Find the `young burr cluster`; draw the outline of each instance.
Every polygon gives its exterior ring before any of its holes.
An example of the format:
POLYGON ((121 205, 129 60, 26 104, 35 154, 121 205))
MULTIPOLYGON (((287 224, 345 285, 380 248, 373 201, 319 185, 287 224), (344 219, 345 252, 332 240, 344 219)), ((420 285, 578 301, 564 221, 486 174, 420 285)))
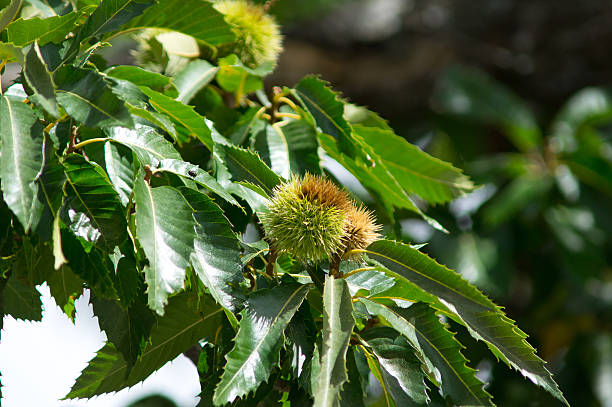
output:
POLYGON ((314 262, 335 256, 343 257, 356 249, 363 249, 379 237, 380 226, 376 224, 373 214, 362 206, 357 206, 344 190, 339 189, 333 182, 317 176, 307 174, 302 177, 296 177, 276 187, 268 207, 268 211, 260 216, 268 240, 278 252, 287 252, 299 261, 314 262))

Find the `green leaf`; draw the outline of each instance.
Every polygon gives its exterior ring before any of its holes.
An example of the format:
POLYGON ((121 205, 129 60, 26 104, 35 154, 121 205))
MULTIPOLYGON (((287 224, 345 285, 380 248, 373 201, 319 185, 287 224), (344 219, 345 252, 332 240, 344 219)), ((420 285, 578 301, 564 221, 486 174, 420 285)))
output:
POLYGON ((84 243, 87 247, 87 251, 84 249, 82 241, 66 228, 60 228, 60 234, 63 251, 65 256, 68 261, 68 265, 73 272, 86 283, 88 287, 96 290, 99 294, 109 298, 113 298, 117 296, 113 283, 114 267, 107 253, 103 252, 95 247, 91 247, 89 243, 84 243))
POLYGON ((118 126, 133 127, 133 121, 124 103, 112 92, 111 88, 101 75, 96 72, 70 66, 61 67, 53 76, 57 86, 57 99, 60 105, 65 109, 68 114, 88 127, 97 127, 118 126))
POLYGON ((313 117, 318 127, 325 133, 333 137, 336 141, 340 152, 352 158, 355 154, 356 150, 351 134, 351 130, 350 126, 343 117, 344 111, 344 103, 339 99, 338 95, 329 88, 324 81, 313 76, 307 76, 300 81, 294 88, 295 93, 305 107, 313 117))
POLYGON ((123 145, 110 142, 104 143, 104 156, 105 166, 109 179, 113 185, 115 190, 118 194, 121 202, 124 207, 128 206, 129 198, 133 189, 135 172, 132 157, 132 152, 123 145))
POLYGON ((178 125, 177 130, 179 136, 179 140, 183 142, 188 142, 193 135, 201 142, 212 152, 213 144, 210 128, 206 124, 204 118, 197 113, 194 108, 160 93, 143 86, 139 88, 149 97, 149 103, 159 112, 167 115, 174 123, 178 125))
POLYGON ((193 37, 208 44, 215 46, 233 42, 235 37, 229 25, 224 19, 223 15, 216 10, 211 3, 198 0, 185 0, 178 2, 171 0, 160 0, 156 5, 148 9, 143 15, 132 20, 121 28, 123 32, 136 30, 144 28, 161 28, 179 32, 193 37))
POLYGON ((566 402, 556 383, 540 358, 535 355, 535 350, 524 339, 528 336, 514 325, 514 321, 507 317, 498 306, 455 272, 443 266, 411 246, 381 239, 362 251, 371 259, 381 264, 385 272, 390 271, 392 276, 400 276, 422 290, 418 298, 404 298, 409 301, 419 300, 428 302, 460 323, 466 326, 473 337, 484 341, 496 356, 562 401, 566 402))
POLYGON ((219 60, 219 68, 216 75, 216 81, 222 89, 231 92, 235 92, 238 98, 245 94, 257 91, 263 88, 262 76, 272 72, 273 65, 266 63, 255 69, 251 69, 243 65, 239 58, 235 54, 231 54, 219 60))
POLYGON ((49 287, 50 292, 56 303, 69 318, 74 322, 75 312, 75 302, 83 292, 83 281, 67 267, 62 267, 59 269, 51 273, 46 282, 49 287))
POLYGON ((230 145, 222 145, 218 143, 215 146, 215 158, 228 169, 234 181, 245 181, 262 188, 268 195, 272 195, 272 189, 282 181, 259 157, 256 153, 230 145))
POLYGON ((61 16, 55 16, 43 19, 36 17, 27 19, 21 18, 12 22, 6 29, 8 41, 16 46, 23 47, 35 42, 42 46, 50 42, 59 43, 63 41, 69 33, 74 30, 81 13, 77 12, 71 12, 61 16))
POLYGON ((343 386, 340 396, 340 406, 345 407, 365 407, 364 400, 364 393, 361 381, 361 375, 356 365, 353 347, 349 347, 347 351, 346 363, 347 365, 348 381, 343 386))
POLYGON ((45 109, 47 112, 55 117, 59 117, 59 114, 54 86, 51 75, 41 54, 39 46, 35 43, 31 47, 25 58, 25 64, 23 68, 24 77, 34 93, 29 98, 45 109))
POLYGON ((323 296, 323 317, 322 344, 320 352, 320 369, 314 394, 314 407, 331 407, 337 405, 343 384, 348 380, 346 365, 346 353, 355 322, 352 314, 353 308, 350 294, 347 283, 342 279, 337 279, 332 276, 326 275, 323 296))
POLYGON ((129 129, 122 127, 112 127, 106 130, 110 140, 114 142, 119 143, 131 149, 135 154, 142 165, 148 165, 153 168, 157 167, 162 160, 167 159, 172 159, 181 160, 181 157, 172 144, 168 141, 152 127, 137 124, 134 129, 129 129))
POLYGON ((17 15, 20 9, 22 4, 22 0, 11 0, 9 4, 5 7, 0 10, 0 32, 2 32, 5 28, 17 15))
POLYGON ((385 387, 392 397, 397 406, 425 405, 428 400, 427 388, 424 382, 424 374, 421 369, 421 362, 414 354, 413 349, 405 338, 392 329, 385 327, 377 327, 367 330, 360 334, 367 344, 373 351, 380 366, 381 376, 385 383, 385 387))
POLYGON ((376 165, 382 164, 397 181, 400 186, 408 193, 415 193, 425 200, 434 204, 447 202, 468 192, 472 191, 475 187, 468 177, 463 174, 461 170, 420 150, 417 146, 409 143, 404 139, 396 135, 392 131, 371 127, 366 127, 359 125, 353 125, 355 137, 361 139, 367 149, 369 155, 376 161, 376 165))
POLYGON ((126 310, 120 307, 117 301, 101 298, 92 294, 90 301, 93 306, 94 314, 98 319, 100 329, 104 331, 107 337, 107 341, 112 343, 115 347, 122 355, 129 367, 133 366, 136 362, 147 342, 155 320, 154 314, 147 308, 144 302, 135 302, 126 310))
POLYGON ((16 274, 12 274, 6 283, 0 294, 3 296, 2 301, 3 311, 5 315, 10 315, 16 319, 38 321, 42 321, 42 303, 40 298, 40 294, 35 287, 29 285, 17 278, 16 274))
POLYGON ((208 338, 214 344, 215 333, 222 322, 224 317, 223 310, 210 299, 204 296, 198 306, 194 297, 186 292, 172 297, 167 305, 165 317, 158 317, 157 323, 152 330, 150 342, 143 351, 140 358, 128 373, 129 366, 115 346, 110 342, 98 351, 97 355, 92 359, 76 381, 69 394, 64 398, 88 398, 101 394, 117 391, 135 385, 191 347, 201 339, 208 338))
POLYGON ((189 266, 189 258, 193 251, 194 223, 192 215, 192 210, 178 190, 168 186, 163 186, 155 188, 150 187, 141 175, 137 175, 134 187, 134 198, 136 205, 136 235, 149 261, 149 265, 145 269, 145 275, 148 288, 149 306, 160 315, 164 315, 164 306, 169 295, 183 288, 186 270, 189 266))
POLYGON ((77 43, 82 42, 89 38, 94 37, 117 30, 124 24, 137 16, 141 15, 143 11, 154 4, 153 0, 103 0, 83 25, 77 34, 77 43))
POLYGON ((239 242, 222 210, 207 196, 195 190, 183 186, 180 191, 193 209, 193 216, 196 224, 195 229, 194 250, 190 258, 195 272, 215 300, 220 304, 232 312, 237 312, 243 305, 245 298, 240 289, 239 284, 243 281, 239 242))
POLYGON ((532 113, 516 95, 481 71, 471 68, 456 66, 447 71, 438 82, 433 99, 434 107, 443 113, 449 113, 482 124, 499 126, 503 129, 512 143, 521 150, 526 152, 538 147, 541 141, 541 132, 532 113))
POLYGON ((233 196, 228 193, 210 174, 197 166, 181 160, 167 159, 163 159, 160 163, 156 171, 160 171, 172 173, 191 180, 213 192, 233 205, 240 206, 233 196))
POLYGON ((179 93, 176 99, 177 100, 183 103, 188 103, 195 95, 198 92, 214 78, 217 72, 218 68, 206 61, 201 59, 196 59, 189 62, 174 78, 174 84, 178 90, 179 93))
MULTIPOLYGON (((435 312, 423 303, 416 304, 407 309, 396 307, 387 307, 364 298, 360 300, 371 314, 380 316, 390 325, 405 336, 413 347, 422 357, 428 369, 440 383, 440 387, 444 396, 450 396, 457 405, 466 406, 492 406, 491 397, 483 388, 483 384, 475 375, 475 370, 466 365, 467 360, 461 353, 462 346, 440 321, 435 312)), ((390 362, 379 357, 382 366, 392 367, 390 362)), ((385 350, 380 343, 375 343, 378 347, 378 352, 385 350)), ((418 395, 423 396, 420 389, 418 395)))
POLYGON ((220 381, 216 388, 213 400, 215 405, 221 405, 232 402, 238 397, 242 397, 258 387, 263 381, 267 380, 270 374, 279 360, 279 353, 283 343, 283 331, 311 288, 307 285, 288 283, 273 288, 259 290, 250 295, 245 308, 241 313, 240 327, 235 339, 235 346, 226 356, 227 363, 220 381))
POLYGON ((38 186, 35 182, 42 169, 43 141, 43 126, 38 120, 36 113, 27 105, 22 102, 3 95, 0 99, 0 136, 2 148, 2 153, 0 167, 0 180, 5 202, 19 220, 26 232, 37 225, 42 207, 35 198, 38 192, 38 186))
POLYGON ((285 136, 280 127, 264 124, 262 129, 257 135, 255 142, 259 152, 261 152, 261 157, 277 175, 286 179, 290 176, 289 144, 285 136))
POLYGON ((127 223, 117 194, 102 168, 97 164, 89 162, 79 154, 71 154, 64 157, 62 161, 67 179, 65 189, 67 195, 66 199, 67 215, 66 223, 73 233, 89 242, 96 244, 104 250, 112 251, 113 247, 121 244, 127 237, 127 223))
POLYGON ((294 174, 303 174, 307 173, 316 174, 321 174, 320 159, 318 153, 318 144, 316 130, 310 125, 304 121, 300 120, 291 120, 283 126, 275 126, 275 128, 283 137, 288 149, 290 170, 294 174))
POLYGON ((108 76, 119 79, 126 80, 138 86, 146 86, 158 92, 161 92, 173 97, 177 97, 178 93, 174 85, 172 78, 155 72, 148 71, 136 66, 119 65, 108 68, 105 72, 108 76))

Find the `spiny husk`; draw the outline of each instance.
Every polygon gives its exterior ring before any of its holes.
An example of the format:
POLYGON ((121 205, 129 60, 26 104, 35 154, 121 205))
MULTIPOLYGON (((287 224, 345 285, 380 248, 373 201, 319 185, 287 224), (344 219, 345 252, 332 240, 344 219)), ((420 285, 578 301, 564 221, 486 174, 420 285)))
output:
POLYGON ((245 0, 222 0, 215 2, 214 7, 225 16, 226 21, 231 25, 236 38, 231 48, 227 50, 220 50, 222 55, 226 51, 236 54, 246 66, 255 67, 265 62, 271 62, 275 63, 282 50, 282 38, 279 27, 274 18, 266 13, 263 7, 245 0))
MULTIPOLYGON (((307 174, 302 177, 297 177, 276 187, 267 212, 260 216, 267 237, 277 251, 286 251, 298 260, 310 262, 319 261, 327 257, 340 256, 354 249, 362 249, 378 238, 379 226, 375 224, 373 214, 361 206, 357 207, 345 191, 340 189, 330 181, 318 176, 307 174)), ((357 254, 351 258, 359 258, 357 254)))

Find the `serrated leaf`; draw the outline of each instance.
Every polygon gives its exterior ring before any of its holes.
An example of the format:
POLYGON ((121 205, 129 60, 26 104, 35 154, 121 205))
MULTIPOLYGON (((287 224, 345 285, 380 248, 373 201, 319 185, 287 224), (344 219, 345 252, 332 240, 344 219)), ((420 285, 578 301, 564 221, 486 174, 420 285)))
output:
POLYGON ((148 185, 141 175, 137 175, 134 187, 134 198, 136 205, 136 235, 149 261, 149 265, 145 267, 145 274, 148 290, 149 306, 160 315, 164 315, 164 306, 169 295, 183 288, 186 270, 189 266, 190 255, 193 251, 194 225, 192 210, 178 190, 168 186, 153 188, 148 185))
POLYGON ((83 291, 83 281, 67 267, 62 267, 58 270, 56 270, 49 275, 46 282, 50 290, 51 295, 61 310, 74 322, 75 312, 75 301, 79 298, 83 291))
POLYGON ((422 358, 430 372, 434 373, 436 380, 440 382, 440 387, 444 396, 450 396, 456 404, 464 406, 492 406, 491 397, 483 388, 483 383, 475 377, 475 370, 466 365, 467 360, 461 353, 462 346, 440 321, 435 312, 423 303, 418 303, 407 309, 396 307, 387 307, 364 298, 360 300, 371 314, 380 316, 391 326, 403 335, 422 358))
POLYGON ((99 328, 106 333, 107 341, 113 343, 117 351, 121 353, 128 366, 132 367, 136 362, 148 340, 150 332, 155 322, 154 314, 149 310, 144 302, 135 302, 127 309, 122 309, 116 301, 98 297, 92 294, 90 301, 93 306, 94 315, 98 318, 99 328))
POLYGON ((269 195, 271 195, 273 188, 281 182, 281 179, 260 159, 258 155, 250 151, 229 145, 222 145, 218 143, 215 146, 215 158, 226 167, 234 181, 245 181, 253 184, 263 189, 269 195))
POLYGON ((19 279, 15 273, 8 280, 3 288, 1 293, 2 297, 2 304, 4 315, 10 315, 16 319, 38 321, 42 321, 42 304, 40 294, 35 287, 27 284, 19 279))
POLYGON ((211 3, 194 0, 186 0, 179 2, 168 0, 160 0, 157 4, 149 9, 141 16, 133 19, 127 24, 122 27, 121 31, 131 31, 144 28, 161 28, 179 32, 193 37, 208 44, 215 46, 232 42, 235 37, 229 25, 224 19, 223 15, 216 10, 211 3))
POLYGON ((102 168, 98 165, 88 161, 79 154, 71 154, 63 158, 62 163, 67 179, 65 189, 67 195, 65 204, 67 212, 67 217, 65 221, 72 232, 76 235, 92 243, 99 245, 102 249, 111 251, 116 246, 122 243, 127 237, 127 223, 117 194, 102 168))
POLYGON ((16 46, 23 47, 35 42, 42 46, 50 42, 59 43, 63 41, 69 33, 74 30, 81 13, 77 12, 71 12, 61 16, 54 16, 42 19, 39 17, 27 18, 29 19, 20 18, 12 22, 6 29, 8 42, 10 42, 16 46))
POLYGON ((320 369, 314 394, 314 407, 332 407, 338 405, 340 393, 343 385, 348 379, 346 367, 346 353, 355 322, 352 314, 353 308, 350 294, 347 283, 342 279, 338 279, 326 274, 323 296, 323 319, 322 344, 320 352, 320 369))
POLYGON ((207 196, 195 190, 182 186, 181 192, 193 210, 193 216, 195 223, 195 229, 194 250, 190 258, 195 272, 215 300, 220 304, 232 312, 237 312, 243 305, 245 298, 240 289, 239 285, 243 280, 239 245, 236 237, 227 218, 223 215, 223 211, 207 196))
POLYGON ((130 114, 123 101, 118 98, 112 91, 110 86, 101 75, 96 72, 70 66, 61 67, 55 74, 54 78, 57 88, 56 92, 58 101, 68 114, 86 126, 91 127, 125 126, 130 128, 134 125, 130 114))
POLYGON ((149 97, 149 102, 157 111, 170 117, 173 122, 178 125, 177 130, 179 137, 179 141, 188 142, 193 135, 201 142, 212 152, 213 144, 210 128, 207 125, 203 117, 196 112, 193 107, 185 105, 181 102, 143 86, 139 88, 149 97))
POLYGON ((300 81, 294 88, 295 93, 302 102, 303 106, 308 110, 313 117, 318 127, 325 133, 331 136, 336 140, 340 152, 350 157, 354 157, 356 150, 351 134, 351 130, 350 126, 343 117, 344 111, 344 104, 337 95, 327 85, 325 81, 313 76, 307 76, 300 81))
POLYGON ((168 159, 172 159, 181 160, 181 157, 172 144, 168 141, 152 127, 137 124, 134 129, 129 129, 122 127, 112 127, 106 130, 109 137, 112 141, 119 143, 129 148, 134 152, 140 163, 154 168, 158 166, 161 160, 168 159))
POLYGON ((438 110, 480 123, 500 126, 505 132, 512 143, 522 151, 529 151, 539 145, 541 138, 541 133, 533 114, 517 96, 509 90, 489 77, 485 73, 472 68, 456 66, 450 69, 439 79, 433 99, 434 107, 438 110))
POLYGON ((25 58, 25 64, 23 68, 24 77, 34 93, 30 98, 39 105, 44 108, 47 112, 55 117, 59 117, 59 114, 54 86, 51 75, 41 54, 37 42, 31 46, 25 58))
POLYGON ((41 213, 42 207, 36 199, 38 186, 35 182, 42 169, 43 141, 43 125, 39 122, 36 114, 28 105, 4 95, 0 100, 0 135, 2 150, 0 169, 1 185, 5 201, 22 225, 26 232, 36 226, 41 213))
POLYGON ((391 174, 382 162, 377 165, 373 164, 372 157, 365 156, 361 156, 356 159, 352 159, 339 151, 335 142, 331 136, 324 134, 319 134, 319 141, 322 147, 328 155, 339 163, 356 177, 364 187, 383 202, 387 212, 392 213, 394 207, 405 208, 420 215, 425 220, 433 227, 442 231, 446 231, 438 222, 424 214, 416 205, 412 199, 391 174))
POLYGON ((289 162, 292 174, 303 174, 307 173, 316 174, 321 174, 320 159, 317 150, 319 146, 317 139, 316 130, 310 125, 304 121, 300 120, 292 120, 282 126, 275 126, 276 130, 283 135, 289 150, 289 162))
MULTIPOLYGON (((535 350, 524 339, 528 336, 514 325, 514 321, 507 317, 499 307, 455 272, 443 266, 411 246, 381 239, 362 251, 382 265, 385 272, 390 271, 392 276, 400 276, 421 290, 418 300, 428 302, 460 323, 467 327, 471 335, 476 339, 483 340, 496 356, 562 401, 566 402, 561 392, 541 359, 535 355, 535 350)), ((413 302, 415 298, 404 298, 413 302)))
POLYGON ((374 353, 379 364, 382 378, 386 389, 390 394, 397 406, 404 406, 425 405, 428 400, 427 389, 424 380, 425 376, 421 369, 421 362, 414 354, 413 349, 405 338, 392 329, 385 327, 376 327, 367 330, 360 334, 374 353))
POLYGON ((96 290, 99 294, 109 298, 113 298, 117 296, 114 286, 112 276, 114 273, 114 268, 107 253, 101 251, 95 247, 91 247, 91 244, 85 243, 88 247, 88 251, 86 252, 81 241, 66 228, 61 228, 60 233, 63 251, 65 256, 68 261, 68 265, 73 272, 86 283, 88 287, 96 290))
POLYGON ((165 316, 157 318, 157 322, 151 332, 151 338, 150 342, 143 351, 139 360, 132 368, 127 376, 129 366, 112 343, 107 343, 88 364, 79 377, 69 393, 65 398, 89 398, 95 395, 117 391, 135 385, 188 349, 199 340, 208 337, 210 341, 214 343, 215 334, 223 319, 223 309, 216 304, 211 299, 204 297, 198 306, 195 299, 188 292, 171 297, 167 306, 165 316))
POLYGON ((228 193, 210 174, 197 166, 181 160, 165 159, 160 162, 157 171, 169 172, 191 180, 213 192, 233 205, 240 206, 233 196, 228 193))
POLYGON ((391 131, 378 128, 353 125, 354 136, 362 141, 377 165, 383 164, 398 183, 406 192, 416 194, 428 202, 435 204, 447 202, 468 192, 472 191, 475 187, 468 177, 463 174, 461 170, 420 150, 417 146, 411 144, 391 131))
POLYGON ((106 142, 104 145, 104 156, 105 166, 109 179, 113 185, 116 192, 117 192, 121 202, 124 207, 128 204, 130 195, 133 189, 135 172, 132 157, 132 152, 124 146, 116 143, 106 142))
POLYGON ((283 343, 283 333, 287 325, 309 291, 310 286, 290 283, 271 288, 259 290, 250 295, 245 308, 241 313, 240 327, 235 339, 235 346, 226 356, 227 363, 220 381, 216 388, 213 400, 215 405, 223 405, 247 394, 258 387, 263 381, 267 380, 279 359, 279 352, 283 343))
POLYGON ((218 68, 206 61, 201 59, 196 59, 191 61, 179 72, 175 76, 173 82, 179 93, 175 99, 183 103, 188 103, 195 95, 198 92, 214 78, 217 72, 218 68))
MULTIPOLYGON (((395 279, 386 275, 382 272, 377 270, 365 270, 345 277, 345 280, 348 284, 351 295, 356 295, 361 290, 366 290, 369 295, 374 295, 387 290, 395 284, 395 279)), ((350 272, 350 269, 346 271, 350 272)))
POLYGON ((289 153, 290 149, 288 142, 280 127, 265 124, 262 130, 258 134, 256 138, 256 145, 259 144, 258 149, 262 154, 262 159, 267 163, 269 163, 271 169, 278 175, 286 179, 290 177, 290 157, 289 153))

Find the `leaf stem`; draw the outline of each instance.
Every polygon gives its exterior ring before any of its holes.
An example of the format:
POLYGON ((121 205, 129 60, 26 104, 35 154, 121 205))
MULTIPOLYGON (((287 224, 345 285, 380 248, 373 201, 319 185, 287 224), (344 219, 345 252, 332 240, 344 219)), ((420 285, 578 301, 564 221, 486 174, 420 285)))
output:
POLYGON ((290 106, 294 111, 298 111, 298 108, 294 102, 290 99, 284 96, 280 96, 278 99, 278 101, 286 104, 290 106))
POLYGON ((277 118, 292 118, 298 120, 302 119, 301 118, 298 114, 282 112, 275 113, 277 118))
POLYGON ((3 95, 1 79, 2 79, 2 70, 5 66, 8 60, 2 60, 0 63, 0 95, 3 95))
POLYGON ((86 145, 98 142, 104 142, 110 139, 106 138, 91 138, 93 139, 89 139, 76 144, 73 147, 72 145, 72 150, 76 150, 81 148, 85 146, 86 145))
POLYGON ((60 122, 69 117, 67 116, 69 115, 65 114, 53 122, 52 122, 44 128, 44 132, 48 134, 51 129, 60 122))

